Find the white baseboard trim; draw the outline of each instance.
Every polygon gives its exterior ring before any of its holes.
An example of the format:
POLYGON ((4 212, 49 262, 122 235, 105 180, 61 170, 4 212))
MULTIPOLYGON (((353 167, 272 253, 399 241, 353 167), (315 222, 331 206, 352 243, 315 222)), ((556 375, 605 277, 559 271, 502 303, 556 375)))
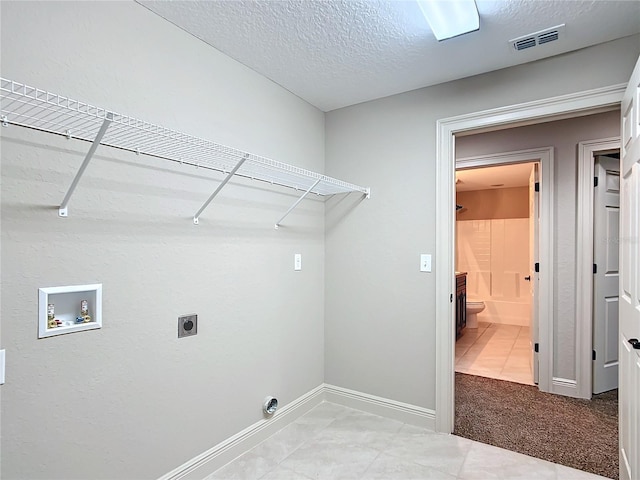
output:
POLYGON ((576 380, 553 377, 552 384, 551 393, 572 397, 579 398, 576 380))
POLYGON ((173 480, 202 479, 254 447, 304 414, 323 401, 324 397, 324 383, 286 405, 282 406, 272 418, 266 418, 257 422, 201 454, 186 462, 172 471, 162 476, 159 480, 173 480))
POLYGON ((335 403, 385 417, 401 421, 410 424, 430 429, 435 431, 435 411, 421 407, 340 387, 327 384, 324 387, 326 401, 335 403))
POLYGON ((158 480, 183 480, 202 479, 246 452, 312 409, 323 401, 327 401, 407 423, 435 430, 435 411, 429 409, 327 384, 322 384, 288 404, 280 408, 274 417, 261 420, 257 422, 159 478, 158 480))

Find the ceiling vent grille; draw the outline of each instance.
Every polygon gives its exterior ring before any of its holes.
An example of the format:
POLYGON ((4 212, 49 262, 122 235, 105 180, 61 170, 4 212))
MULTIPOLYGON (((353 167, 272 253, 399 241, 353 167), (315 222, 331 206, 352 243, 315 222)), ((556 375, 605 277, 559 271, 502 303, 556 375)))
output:
POLYGON ((559 38, 559 34, 557 30, 552 30, 554 31, 547 32, 538 36, 537 38, 540 45, 553 41, 558 40, 559 38))
POLYGON ((529 37, 524 39, 518 40, 514 42, 514 48, 518 51, 533 47, 535 47, 537 44, 535 37, 529 37))
POLYGON ((520 51, 546 44, 558 40, 564 36, 564 31, 565 25, 561 24, 544 30, 520 37, 509 41, 511 51, 520 51))

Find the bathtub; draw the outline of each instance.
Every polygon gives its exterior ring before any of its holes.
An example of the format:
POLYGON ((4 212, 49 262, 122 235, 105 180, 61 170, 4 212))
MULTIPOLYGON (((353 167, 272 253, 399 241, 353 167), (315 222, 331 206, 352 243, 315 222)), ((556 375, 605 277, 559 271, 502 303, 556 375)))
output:
MULTIPOLYGON (((530 302, 514 301, 494 299, 484 299, 485 307, 484 311, 478 314, 478 321, 500 324, 505 324, 523 326, 530 326, 530 313, 531 307, 530 302)), ((474 301, 474 298, 469 298, 468 301, 474 301)))
POLYGON ((529 291, 530 283, 524 279, 526 272, 503 272, 496 274, 489 271, 472 271, 467 272, 467 301, 482 301, 486 304, 484 311, 478 314, 478 321, 485 322, 523 326, 530 326, 530 319, 531 297, 529 291))
POLYGON ((467 301, 484 301, 486 307, 478 316, 478 321, 525 326, 530 325, 531 283, 524 279, 530 275, 529 246, 529 218, 512 219, 469 220, 457 222, 456 265, 458 270, 467 271, 467 301))

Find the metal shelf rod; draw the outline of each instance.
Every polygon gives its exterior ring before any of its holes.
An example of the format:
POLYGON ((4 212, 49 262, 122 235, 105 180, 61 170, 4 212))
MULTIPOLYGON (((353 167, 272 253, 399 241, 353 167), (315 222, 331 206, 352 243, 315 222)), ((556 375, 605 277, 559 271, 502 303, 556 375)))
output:
POLYGON ((250 154, 246 154, 227 175, 216 189, 210 196, 194 216, 193 220, 194 224, 199 225, 199 217, 211 202, 228 182, 235 174, 236 172, 248 158, 250 154))
POLYGON ((296 206, 310 193, 313 188, 315 188, 321 180, 322 179, 318 179, 312 186, 308 188, 305 192, 287 211, 275 224, 275 228, 278 229, 281 223, 296 206))
POLYGON ((93 142, 86 155, 84 160, 74 178, 59 208, 59 217, 68 217, 68 211, 67 207, 71 197, 76 188, 79 181, 87 167, 109 126, 113 118, 111 113, 108 113, 93 142))

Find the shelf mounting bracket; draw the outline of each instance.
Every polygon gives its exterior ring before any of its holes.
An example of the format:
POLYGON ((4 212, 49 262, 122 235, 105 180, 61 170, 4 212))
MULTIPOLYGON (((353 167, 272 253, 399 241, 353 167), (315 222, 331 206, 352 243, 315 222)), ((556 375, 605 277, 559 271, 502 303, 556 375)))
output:
POLYGON ((320 183, 321 179, 317 179, 315 183, 308 188, 305 192, 287 211, 275 224, 275 228, 278 229, 281 223, 298 204, 320 183))
POLYGON ((208 206, 211 202, 234 175, 237 171, 248 158, 250 154, 245 154, 234 167, 227 175, 217 188, 210 196, 207 200, 197 212, 193 218, 193 222, 195 225, 199 225, 199 217, 208 206))
POLYGON ((90 148, 85 157, 85 158, 71 184, 59 208, 59 217, 68 217, 68 203, 88 165, 107 130, 113 119, 113 113, 108 112, 90 148))

